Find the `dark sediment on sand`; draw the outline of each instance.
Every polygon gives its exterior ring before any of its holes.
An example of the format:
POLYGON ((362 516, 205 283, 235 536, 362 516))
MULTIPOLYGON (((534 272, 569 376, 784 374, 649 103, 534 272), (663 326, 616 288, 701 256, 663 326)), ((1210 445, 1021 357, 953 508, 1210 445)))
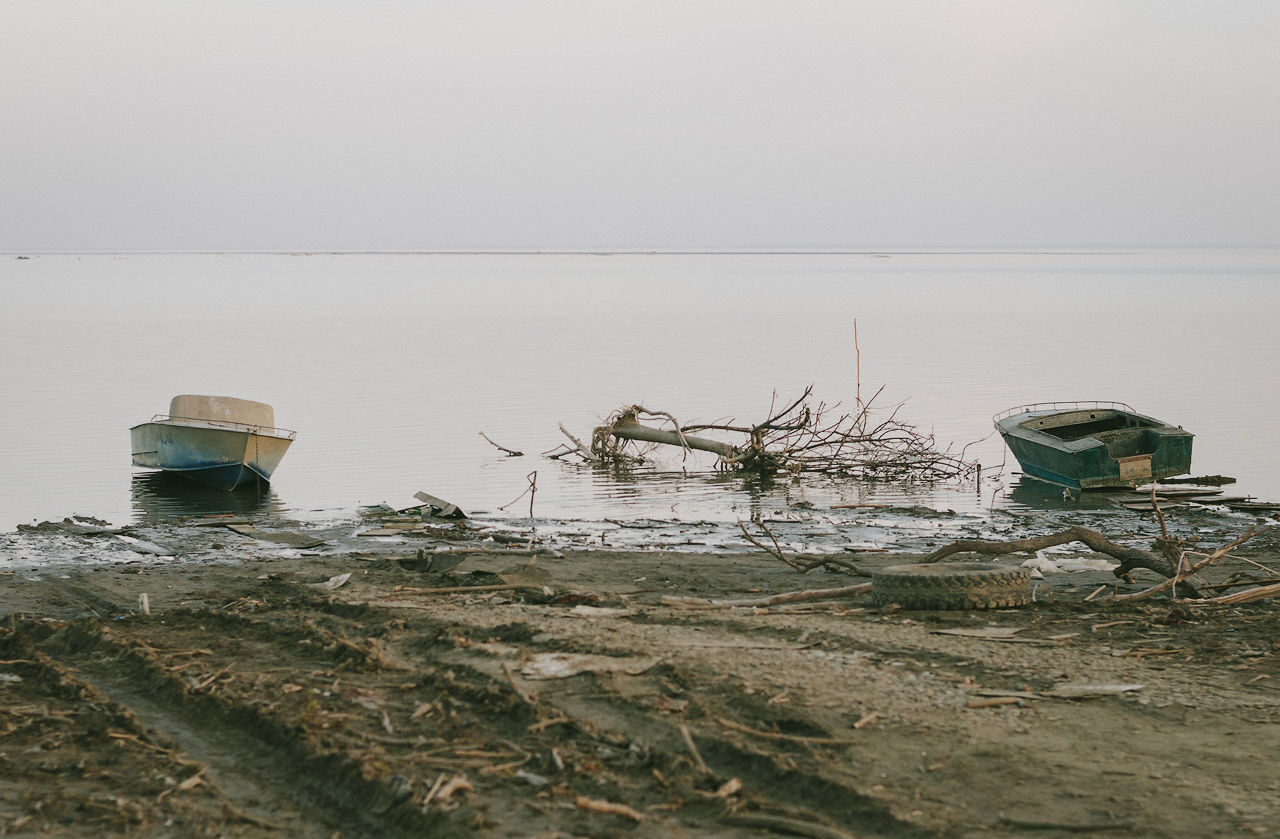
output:
MULTIPOLYGON (((15 535, 38 560, 43 539, 63 561, 14 567, 0 578, 0 724, 5 728, 0 819, 10 830, 84 836, 222 833, 226 835, 713 836, 1015 836, 1099 830, 1169 836, 1264 833, 1280 819, 1280 772, 1269 758, 1280 746, 1280 645, 1275 634, 1278 599, 1230 607, 1086 599, 1099 585, 1146 588, 1159 578, 1118 581, 1103 568, 1045 575, 1028 607, 993 611, 910 611, 876 608, 865 595, 772 607, 695 607, 674 598, 748 598, 794 590, 847 587, 884 565, 912 561, 971 525, 943 513, 934 518, 875 510, 855 514, 886 526, 915 553, 840 551, 845 567, 802 574, 744 542, 659 549, 664 540, 698 541, 699 526, 584 524, 549 539, 500 523, 427 523, 438 530, 386 538, 354 535, 377 524, 349 522, 316 528, 275 520, 252 521, 248 533, 186 520, 119 533, 85 521, 15 535), (641 534, 643 551, 607 546, 641 534), (607 545, 583 551, 579 538, 607 545), (118 549, 117 562, 93 561, 118 549)), ((1280 566, 1272 533, 1209 570, 1212 581, 1280 566)), ((1237 519, 1188 519, 1179 511, 1174 527, 1216 546, 1244 528, 1237 519)), ((1061 525, 1050 517, 1008 527, 1010 538, 1061 525)), ((802 542, 803 523, 768 524, 788 544, 802 542)), ((1077 545, 1050 558, 1104 559, 1077 545)), ((1108 521, 1147 526, 1142 514, 1126 511, 1108 521)))

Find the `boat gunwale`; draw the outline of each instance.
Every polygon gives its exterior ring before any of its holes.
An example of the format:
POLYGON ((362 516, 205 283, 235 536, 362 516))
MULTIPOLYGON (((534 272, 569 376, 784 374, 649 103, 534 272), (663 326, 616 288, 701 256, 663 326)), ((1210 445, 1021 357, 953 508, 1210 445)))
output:
POLYGON ((993 423, 998 424, 1005 419, 1022 414, 1042 413, 1047 414, 1075 410, 1088 410, 1092 409, 1109 410, 1118 410, 1141 416, 1136 409, 1127 403, 1115 401, 1086 400, 1064 401, 1030 403, 1018 406, 999 412, 992 417, 993 423))
POLYGON ((152 417, 150 421, 133 427, 138 428, 150 424, 157 424, 191 428, 201 428, 213 430, 225 430, 294 441, 297 435, 296 431, 278 427, 271 427, 231 421, 157 414, 152 417))

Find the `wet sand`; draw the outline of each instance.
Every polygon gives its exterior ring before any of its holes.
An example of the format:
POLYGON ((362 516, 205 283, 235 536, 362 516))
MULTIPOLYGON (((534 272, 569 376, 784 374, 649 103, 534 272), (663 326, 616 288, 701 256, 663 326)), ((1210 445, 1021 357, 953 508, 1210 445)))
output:
MULTIPOLYGON (((1184 606, 1162 599, 1125 604, 1084 597, 1114 578, 1104 570, 1046 575, 1029 607, 988 611, 912 611, 875 607, 866 595, 768 608, 692 608, 669 597, 740 598, 865 582, 874 567, 911 561, 909 554, 845 554, 862 573, 797 572, 764 553, 534 549, 528 556, 488 543, 369 540, 345 551, 258 550, 278 543, 178 529, 219 545, 218 561, 159 560, 4 572, 0 589, 0 828, 14 835, 398 836, 1065 836, 1102 831, 1115 836, 1267 835, 1280 820, 1280 634, 1280 599, 1233 606, 1184 606), (1063 689, 1083 684, 1103 695, 1069 699, 1063 689), (437 545, 456 550, 439 558, 417 552, 437 545)), ((1213 582, 1280 564, 1274 531, 1207 573, 1213 582)), ((1134 590, 1158 579, 1141 571, 1134 590)))

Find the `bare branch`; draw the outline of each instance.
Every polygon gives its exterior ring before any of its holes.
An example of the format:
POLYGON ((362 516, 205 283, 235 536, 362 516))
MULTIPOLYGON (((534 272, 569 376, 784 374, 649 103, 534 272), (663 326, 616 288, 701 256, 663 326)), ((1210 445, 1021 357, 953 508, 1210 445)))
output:
POLYGON ((1181 585, 1197 595, 1196 589, 1186 579, 1223 557, 1240 545, 1271 528, 1253 528, 1194 565, 1187 564, 1185 548, 1175 540, 1167 540, 1167 544, 1177 549, 1171 558, 1167 550, 1164 555, 1116 544, 1099 532, 1076 526, 1057 533, 1003 542, 976 540, 959 540, 941 548, 924 558, 923 562, 935 562, 956 553, 973 552, 995 555, 1038 551, 1046 548, 1078 541, 1100 553, 1104 553, 1120 560, 1120 565, 1112 572, 1118 577, 1123 577, 1136 568, 1146 568, 1168 578, 1156 586, 1144 591, 1114 596, 1115 600, 1142 600, 1160 592, 1181 585))
POLYGON ((936 562, 955 553, 972 552, 994 555, 1036 551, 1055 546, 1077 541, 1082 542, 1095 551, 1109 555, 1121 561, 1121 566, 1115 570, 1116 576, 1122 576, 1139 567, 1146 568, 1167 577, 1172 577, 1176 569, 1164 558, 1149 552, 1116 544, 1099 532, 1078 526, 1073 526, 1063 531, 1043 536, 1008 541, 960 540, 940 548, 924 558, 922 562, 936 562))
POLYGON ((803 571, 809 570, 798 563, 785 556, 772 532, 761 523, 761 527, 773 543, 773 548, 767 547, 752 536, 748 531, 744 523, 739 519, 737 523, 744 536, 751 544, 775 557, 792 568, 803 571))
POLYGON ((590 460, 592 452, 576 437, 566 429, 563 423, 559 423, 559 429, 563 435, 569 439, 573 444, 574 450, 590 460))
POLYGON ((523 456, 523 452, 507 448, 497 443, 490 438, 482 431, 478 433, 483 439, 509 456, 514 457, 523 456))
MULTIPOLYGON (((1260 528, 1254 527, 1231 542, 1215 551, 1203 560, 1190 567, 1180 567, 1166 580, 1154 587, 1140 592, 1113 595, 1113 600, 1129 601, 1146 599, 1166 589, 1175 588, 1178 583, 1185 582, 1185 577, 1192 575, 1225 556, 1240 545, 1271 528, 1260 528)), ((1235 595, 1227 595, 1226 598, 1233 598, 1250 592, 1242 592, 1235 595)), ((1216 598, 1217 602, 1239 602, 1220 598, 1216 598)))

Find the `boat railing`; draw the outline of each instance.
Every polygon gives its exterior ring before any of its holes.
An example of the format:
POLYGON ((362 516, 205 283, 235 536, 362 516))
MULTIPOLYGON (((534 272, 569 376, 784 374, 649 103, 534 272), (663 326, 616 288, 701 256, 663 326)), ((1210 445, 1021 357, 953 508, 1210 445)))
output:
POLYGON ((1078 401, 1046 402, 1025 404, 1000 412, 993 416, 993 422, 998 422, 1003 419, 1021 413, 1045 411, 1104 409, 1124 410, 1132 413, 1136 412, 1134 408, 1126 403, 1111 401, 1080 400, 1078 401))
POLYGON ((237 431, 292 440, 296 438, 297 431, 275 427, 270 427, 232 421, 217 420, 169 415, 154 415, 151 421, 155 423, 168 423, 188 425, 207 428, 237 431))

